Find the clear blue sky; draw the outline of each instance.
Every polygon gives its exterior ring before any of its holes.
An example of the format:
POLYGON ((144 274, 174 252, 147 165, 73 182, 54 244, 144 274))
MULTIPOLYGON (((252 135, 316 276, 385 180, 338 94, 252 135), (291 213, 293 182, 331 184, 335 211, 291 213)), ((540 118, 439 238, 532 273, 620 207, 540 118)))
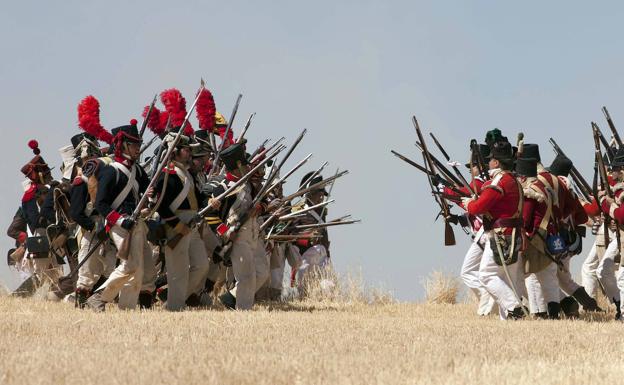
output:
MULTIPOLYGON (((432 222, 436 212, 423 176, 389 154, 391 148, 418 158, 410 118, 415 113, 425 131, 433 130, 455 159, 466 161, 469 138, 482 139, 486 130, 497 126, 512 139, 521 129, 529 142, 539 142, 547 164, 553 156, 546 139, 553 135, 590 179, 592 148, 589 121, 596 120, 606 129, 599 107, 607 104, 616 123, 624 128, 624 108, 621 104, 624 60, 621 44, 624 5, 618 2, 593 3, 573 1, 532 2, 296 1, 249 2, 165 1, 101 2, 77 1, 48 2, 22 1, 4 3, 0 23, 3 54, 0 63, 0 131, 4 139, 0 212, 5 229, 21 197, 19 169, 32 155, 25 143, 32 138, 39 139, 46 161, 59 167, 58 151, 77 131, 76 107, 81 98, 92 93, 102 102, 102 124, 110 128, 137 117, 156 92, 177 86, 190 100, 202 76, 215 95, 218 109, 228 116, 237 93, 244 93, 240 117, 258 112, 248 139, 255 144, 267 137, 292 139, 305 126, 310 132, 292 161, 314 151, 313 167, 329 160, 331 173, 337 166, 352 172, 335 186, 333 214, 350 213, 364 220, 363 224, 331 230, 334 262, 340 271, 361 269, 370 285, 384 285, 405 301, 422 298, 422 280, 433 268, 457 273, 469 241, 458 232, 458 247, 443 248, 443 224, 432 222)), ((0 268, 0 280, 12 286, 15 282, 3 262, 0 268)), ((0 244, 6 251, 12 243, 4 236, 0 244)))

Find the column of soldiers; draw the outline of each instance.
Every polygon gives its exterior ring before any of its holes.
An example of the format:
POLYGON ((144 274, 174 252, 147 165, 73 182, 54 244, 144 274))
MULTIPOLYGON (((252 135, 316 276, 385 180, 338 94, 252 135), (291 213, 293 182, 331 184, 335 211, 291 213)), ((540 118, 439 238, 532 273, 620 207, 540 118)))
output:
MULTIPOLYGON (((319 170, 304 175, 297 192, 284 198, 283 187, 287 177, 279 178, 279 170, 298 143, 294 144, 276 167, 277 156, 286 146, 277 143, 272 146, 260 145, 252 154, 243 133, 235 140, 229 123, 216 110, 212 94, 202 85, 188 114, 185 100, 177 89, 164 90, 160 95, 165 108, 161 112, 153 103, 142 112, 145 122, 139 129, 137 119, 108 131, 99 123, 99 101, 92 96, 84 98, 78 106, 78 122, 82 131, 71 138, 71 144, 60 149, 63 161, 60 181, 53 180, 51 169, 43 159, 37 141, 27 143, 36 155, 21 170, 25 177, 23 198, 7 233, 15 240, 15 248, 9 251, 8 263, 29 277, 14 294, 27 296, 46 284, 50 287, 49 299, 74 298, 76 306, 100 312, 110 303, 117 303, 120 309, 150 308, 160 300, 169 311, 179 311, 185 308, 210 305, 213 297, 228 309, 249 310, 257 300, 278 300, 282 298, 286 261, 291 266, 291 285, 303 293, 306 282, 330 269, 328 226, 350 223, 343 221, 327 221, 328 192, 325 187, 337 178, 323 179, 319 170), (160 142, 153 156, 144 158, 143 132, 147 126, 160 142), (200 129, 194 130, 188 120, 195 107, 200 129)), ((308 157, 287 174, 291 174, 307 161, 308 157)))
MULTIPOLYGON (((395 152, 398 157, 427 174, 431 182, 432 192, 443 213, 451 203, 465 211, 458 215, 446 211, 445 222, 461 225, 473 240, 464 258, 460 274, 464 283, 479 298, 478 315, 490 314, 497 306, 500 319, 540 318, 544 319, 579 318, 581 306, 585 312, 602 312, 596 301, 597 292, 601 290, 614 307, 616 320, 622 320, 620 297, 624 289, 624 268, 618 268, 620 257, 620 224, 624 219, 624 147, 608 145, 607 151, 612 155, 603 157, 596 139, 597 157, 593 188, 586 185, 570 159, 565 156, 555 143, 557 155, 549 167, 542 166, 540 150, 537 144, 525 144, 522 134, 514 147, 498 128, 487 132, 483 145, 471 140, 468 168, 472 180, 468 182, 452 162, 446 166, 429 153, 425 154, 425 167, 395 152), (590 227, 596 238, 583 265, 581 283, 577 283, 570 272, 570 259, 580 253, 586 226, 590 227), (433 157, 432 165, 426 160, 433 157)), ((454 238, 447 237, 447 245, 454 244, 454 238)), ((436 144, 447 158, 445 151, 436 140, 436 144)), ((419 146, 424 153, 428 150, 419 142, 419 146)), ((595 138, 602 134, 595 130, 595 138)))

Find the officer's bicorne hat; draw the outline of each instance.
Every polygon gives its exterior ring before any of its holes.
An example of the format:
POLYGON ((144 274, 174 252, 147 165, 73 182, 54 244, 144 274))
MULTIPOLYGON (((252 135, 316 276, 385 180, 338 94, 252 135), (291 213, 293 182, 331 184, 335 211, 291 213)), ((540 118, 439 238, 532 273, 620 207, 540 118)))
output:
POLYGON ((516 162, 515 167, 515 171, 518 175, 526 177, 537 177, 537 165, 538 161, 534 158, 519 158, 516 162))
POLYGON ((29 179, 34 182, 43 184, 44 182, 42 177, 47 174, 48 176, 51 172, 51 169, 40 154, 40 150, 38 146, 38 142, 35 140, 29 140, 28 145, 32 150, 35 156, 26 164, 21 168, 21 172, 29 179))
MULTIPOLYGON (((304 175, 300 183, 300 188, 307 188, 323 181, 323 177, 320 174, 315 176, 311 178, 315 172, 313 171, 304 175)), ((323 188, 314 191, 322 191, 325 196, 329 195, 325 189, 323 188)))
MULTIPOLYGON (((485 144, 478 144, 478 150, 482 159, 485 160, 489 154, 490 152, 489 146, 485 144)), ((470 148, 471 154, 471 161, 473 166, 478 164, 479 160, 477 154, 472 152, 472 148, 470 148)), ((467 163, 464 165, 468 168, 471 168, 471 163, 467 163)))
POLYGON ((232 171, 237 169, 239 165, 244 165, 248 164, 245 148, 246 139, 241 141, 230 145, 226 148, 222 150, 220 154, 220 158, 223 162, 225 166, 228 171, 232 171))
MULTIPOLYGON (((555 158, 550 166, 545 169, 553 175, 567 177, 569 174, 573 166, 573 162, 568 158, 560 154, 558 154, 555 158)), ((621 155, 624 157, 624 154, 621 155)), ((624 158, 621 159, 624 161, 624 158)), ((624 163, 621 164, 624 166, 624 163)))

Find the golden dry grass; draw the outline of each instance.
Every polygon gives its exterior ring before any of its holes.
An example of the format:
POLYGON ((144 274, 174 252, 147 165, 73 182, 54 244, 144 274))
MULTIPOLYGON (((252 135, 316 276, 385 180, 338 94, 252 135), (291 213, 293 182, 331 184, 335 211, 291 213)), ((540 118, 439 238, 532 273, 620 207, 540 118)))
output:
POLYGON ((624 325, 611 321, 612 314, 601 316, 599 321, 500 321, 493 317, 478 318, 473 304, 446 305, 337 303, 306 301, 275 305, 262 305, 250 312, 210 310, 169 313, 159 310, 140 312, 122 312, 110 307, 104 315, 75 309, 70 304, 2 297, 0 301, 0 384, 187 384, 212 383, 250 384, 287 384, 310 383, 353 384, 357 383, 476 384, 494 383, 501 384, 618 384, 624 376, 624 367, 621 363, 624 347, 620 338, 624 325))
POLYGON ((460 291, 460 285, 457 277, 438 271, 434 271, 424 280, 425 295, 427 302, 431 304, 454 304, 457 302, 457 298, 460 291))

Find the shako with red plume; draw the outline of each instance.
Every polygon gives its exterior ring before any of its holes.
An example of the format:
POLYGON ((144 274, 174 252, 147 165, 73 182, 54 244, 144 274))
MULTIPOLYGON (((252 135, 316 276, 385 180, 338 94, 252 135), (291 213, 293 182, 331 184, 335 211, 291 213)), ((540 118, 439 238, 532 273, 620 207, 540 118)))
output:
MULTIPOLYGON (((170 118, 170 126, 175 129, 180 128, 186 116, 186 99, 181 95, 180 91, 174 88, 170 88, 160 93, 161 100, 170 118)), ((188 121, 183 129, 184 134, 188 136, 193 136, 194 131, 190 123, 188 121)))
POLYGON ((100 124, 100 106, 98 101, 93 95, 88 95, 78 104, 78 121, 79 127, 89 134, 96 138, 109 144, 112 144, 113 140, 113 136, 100 124))

